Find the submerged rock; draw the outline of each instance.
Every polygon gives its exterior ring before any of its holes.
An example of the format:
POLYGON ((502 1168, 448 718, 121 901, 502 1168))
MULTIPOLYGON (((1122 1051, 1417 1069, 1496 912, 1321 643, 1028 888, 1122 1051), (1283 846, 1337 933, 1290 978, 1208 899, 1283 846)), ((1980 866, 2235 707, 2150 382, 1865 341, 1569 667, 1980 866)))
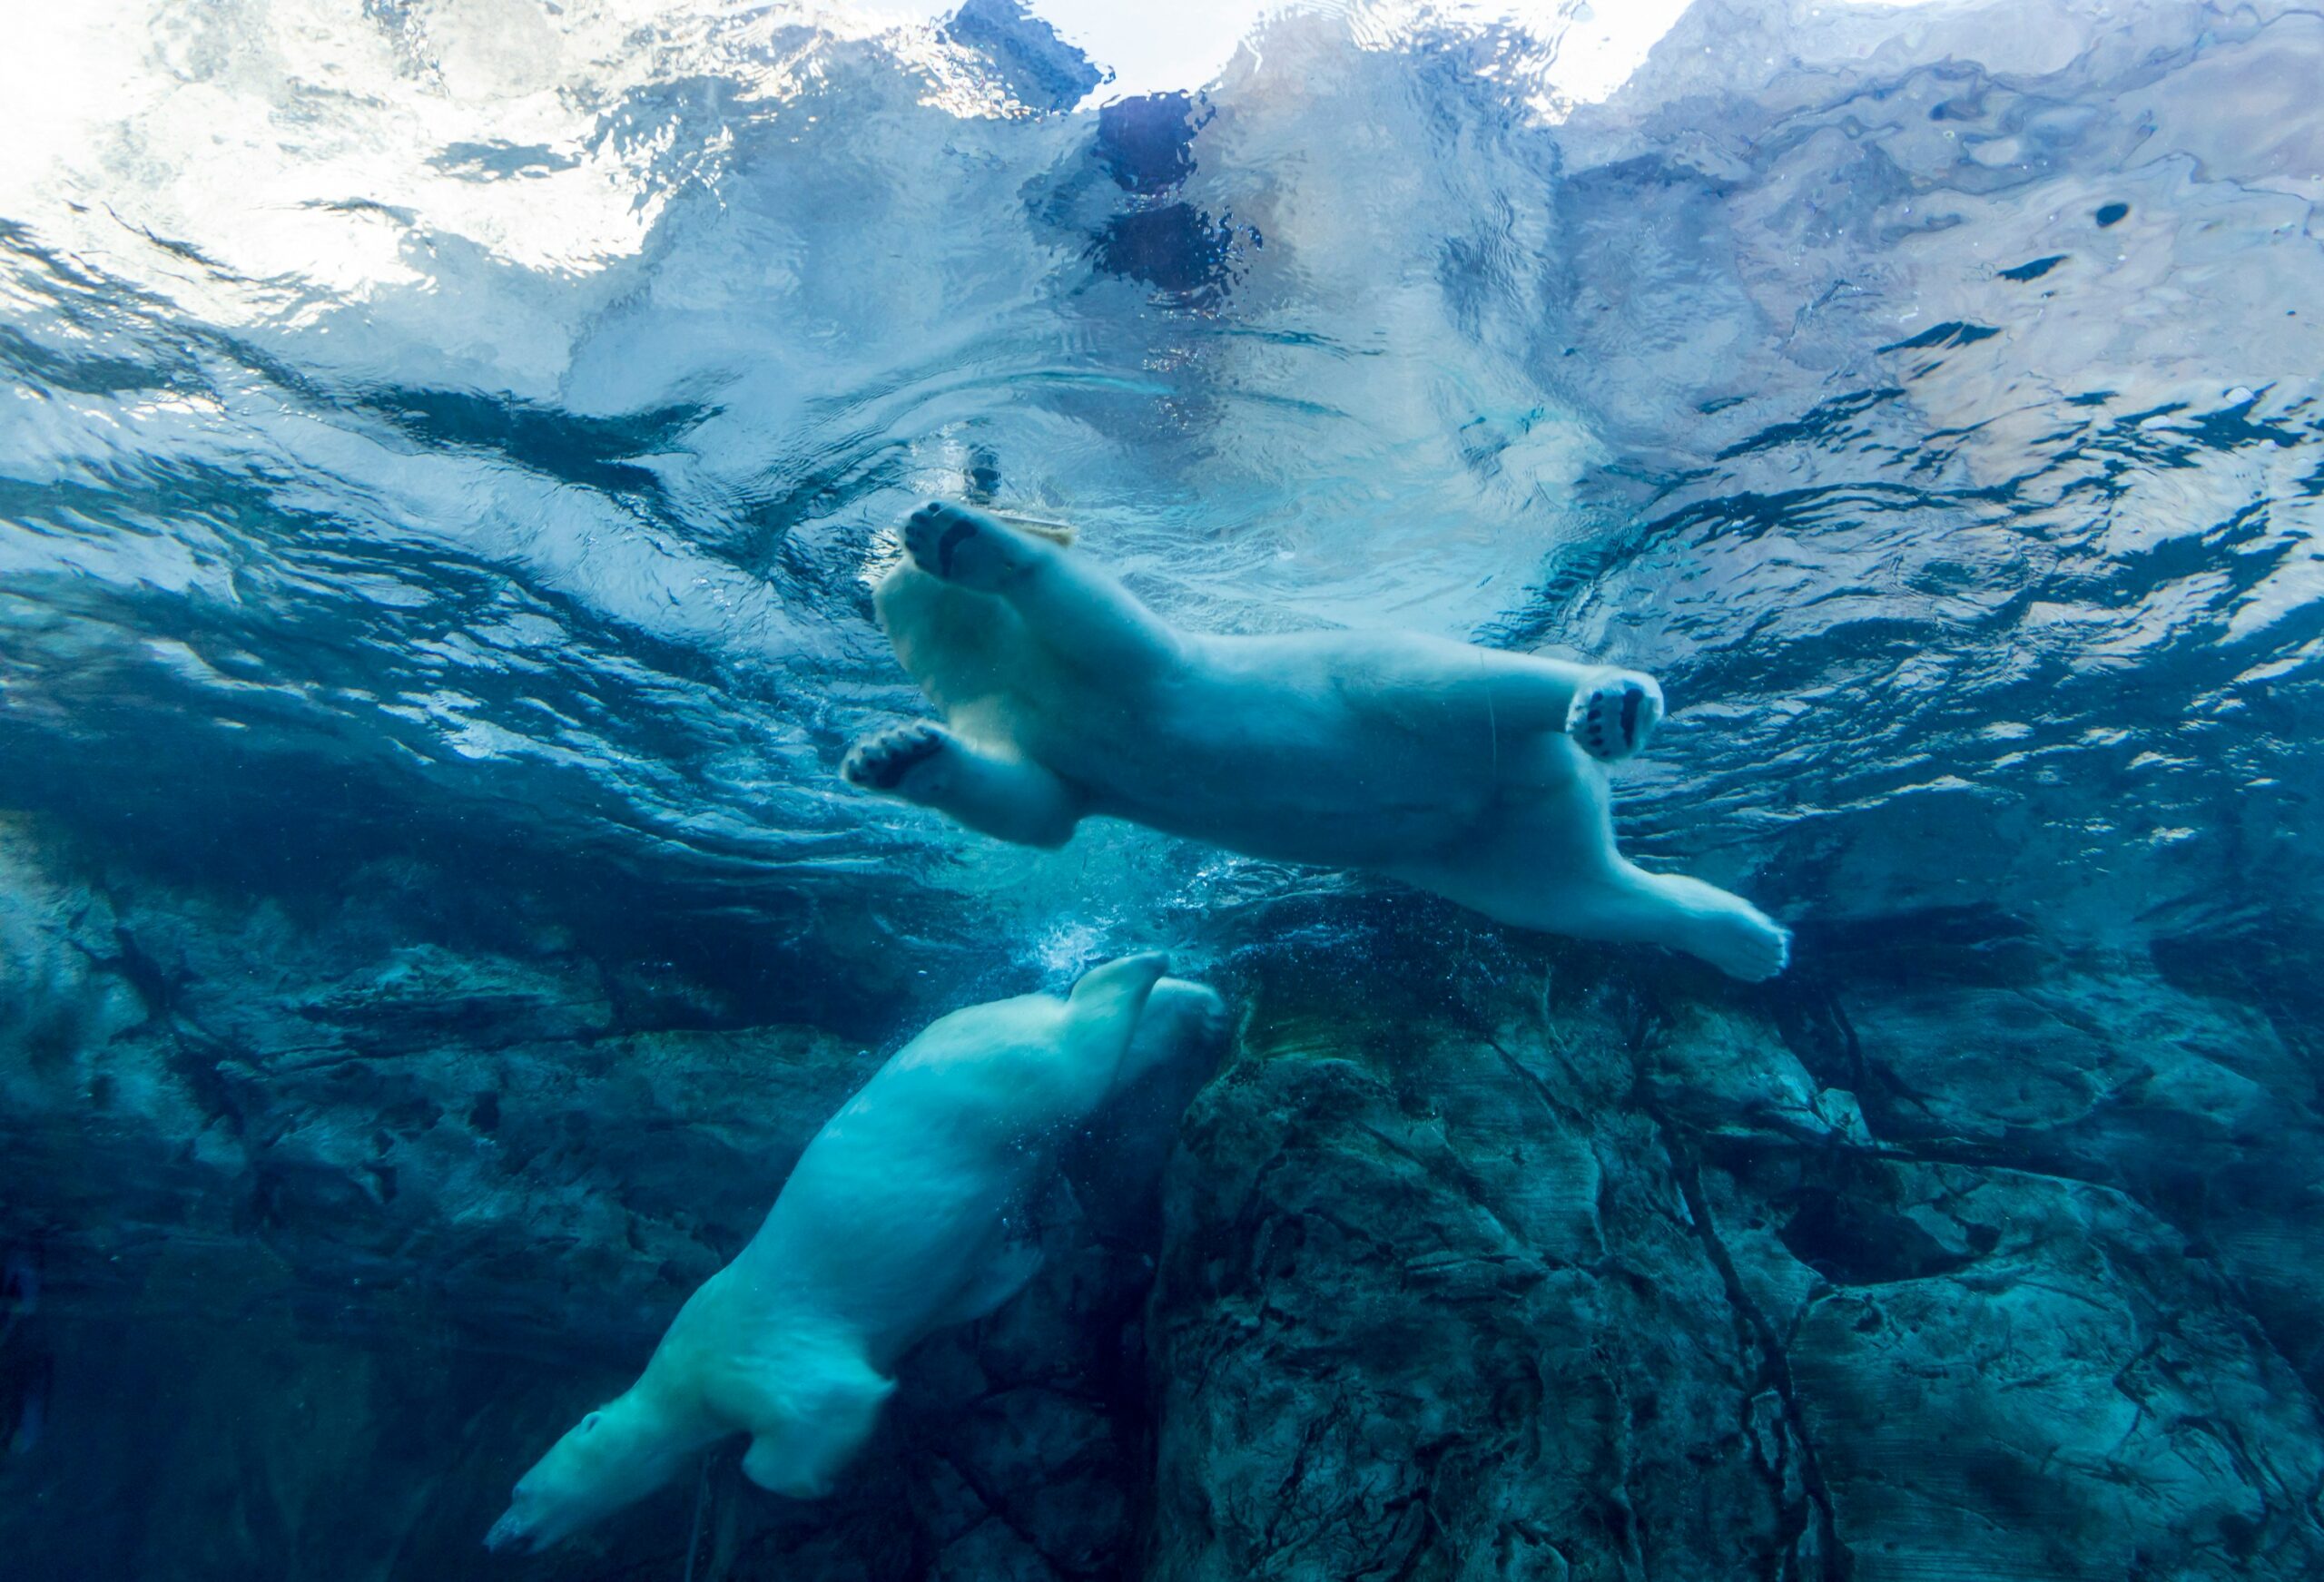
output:
MULTIPOLYGON (((1170 1194, 1171 1243, 1154 1303, 1159 1452, 1151 1575, 1161 1577, 2299 1577, 2324 1563, 2324 1445, 2311 1390, 2272 1343, 2251 1262, 2190 1242, 2162 1184, 2235 1156, 2252 1173, 2260 1135, 2314 1157, 2314 1118, 2295 1099, 2255 1106, 2274 1117, 2264 1135, 2239 1129, 2250 1069, 2289 1081, 2266 1026, 2136 977, 2062 976, 2050 1010, 2003 1013, 1987 988, 1853 994, 1855 1073, 1880 1085, 1875 1104, 1812 1073, 1780 1031, 1808 1027, 1796 988, 1748 1009, 1689 1002, 1608 980, 1554 995, 1508 985, 1432 1007, 1378 988, 1351 1015, 1346 985, 1278 979, 1263 991, 1241 1057, 1199 1101, 1170 1194), (2089 1018, 2084 1035, 2029 1046, 2025 1028, 2060 1012, 2089 1018), (2010 1082, 1941 1090, 1946 1071, 2005 1069, 2010 1082), (1956 1140, 1952 1157, 1917 1151, 1934 1128, 1956 1140), (1941 1053, 1891 1030, 1948 1033, 1941 1053), (2221 1157, 2182 1146, 2216 1134, 2221 1157)), ((2269 1242, 2247 1204, 2243 1239, 2269 1242)))
POLYGON ((1597 1578, 2306 1577, 2324 1567, 2314 1174, 2324 1154, 2307 1046, 2260 1015, 2135 962, 1968 950, 1735 992, 1653 958, 1510 944, 1462 924, 1356 949, 1252 948, 1234 970, 1240 1041, 1168 1135, 1093 1130, 1062 1188, 1039 1208, 1045 1270, 1019 1301, 912 1355, 882 1430, 833 1498, 800 1506, 746 1486, 731 1451, 559 1552, 512 1564, 478 1542, 514 1479, 577 1413, 627 1381, 684 1297, 750 1235, 804 1142, 892 1045, 938 1010, 995 988, 932 984, 886 1028, 730 1024, 731 987, 665 973, 650 996, 553 928, 456 929, 430 911, 421 870, 327 897, 192 887, 81 861, 37 825, 0 825, 0 1263, 15 1272, 0 1327, 0 1548, 25 1575, 647 1577, 832 1579, 1597 1578))
MULTIPOLYGON (((558 1552, 517 1565, 485 1555, 480 1540, 517 1476, 579 1414, 633 1378, 683 1299, 750 1237, 809 1137, 880 1063, 882 1046, 807 1026, 644 1026, 597 962, 555 934, 487 941, 430 921, 425 872, 341 898, 202 892, 82 865, 32 824, 0 825, 0 948, 14 992, 0 1003, 0 1254, 42 1272, 39 1312, 0 1316, 0 1538, 12 1574, 208 1578, 303 1573, 349 1578, 681 1575, 693 1541, 699 1576, 1050 1577, 1085 1575, 1128 1550, 1145 1416, 1134 1332, 1151 1259, 1086 1234, 1069 1193, 1042 1205, 1047 1268, 1005 1312, 921 1349, 861 1474, 832 1501, 791 1505, 745 1485, 732 1446, 674 1488, 558 1552)), ((946 1007, 900 1005, 895 1038, 946 1007)), ((656 1009, 718 1003, 708 991, 660 996, 656 1009)))
POLYGON ((1658 1120, 1633 1099, 1642 1064, 1604 1006, 1541 1022, 1538 1005, 1426 1006, 1376 997, 1353 1018, 1328 985, 1289 985, 1262 996, 1243 1057, 1199 1101, 1169 1199, 1173 1236, 1156 1297, 1156 1381, 1161 1425, 1154 1568, 1156 1577, 1760 1576, 1777 1556, 1814 1575, 1829 1528, 1761 1339, 1741 1322, 1658 1120))

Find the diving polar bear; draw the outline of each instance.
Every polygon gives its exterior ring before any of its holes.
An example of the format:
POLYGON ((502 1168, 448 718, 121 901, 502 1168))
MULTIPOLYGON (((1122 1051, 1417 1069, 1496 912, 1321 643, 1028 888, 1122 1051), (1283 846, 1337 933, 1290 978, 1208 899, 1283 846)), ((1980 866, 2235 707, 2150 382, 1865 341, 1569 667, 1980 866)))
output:
POLYGON ((490 1549, 536 1552, 668 1482, 697 1450, 739 1431, 753 1436, 742 1469, 763 1488, 801 1498, 821 1496, 872 1430, 901 1356, 932 1331, 986 1316, 1017 1293, 1037 1271, 1038 1248, 1009 1237, 1009 1221, 1045 1184, 1060 1147, 1088 1130, 1141 1124, 1151 1116, 1113 1115, 1109 1100, 1145 1105, 1157 1090, 1189 1091, 1182 1067, 1224 1045, 1225 1005, 1207 987, 1164 978, 1165 958, 1147 953, 1118 958, 1082 976, 1066 999, 1039 994, 964 1008, 938 1020, 891 1057, 809 1143, 756 1236, 685 1302, 633 1388, 571 1429, 517 1484, 511 1504, 486 1538, 490 1549))
POLYGON ((842 769, 850 782, 943 811, 969 827, 1007 840, 1048 848, 1064 844, 1083 815, 1110 815, 1265 859, 1376 870, 1516 926, 1586 938, 1673 946, 1743 979, 1767 979, 1787 965, 1790 934, 1743 899, 1690 877, 1645 872, 1616 851, 1604 767, 1640 750, 1662 712, 1659 688, 1637 672, 1578 665, 1411 634, 1341 632, 1222 637, 1173 630, 1090 561, 1059 543, 963 506, 931 502, 906 522, 905 556, 875 588, 875 610, 902 663, 945 719, 897 725, 854 745, 842 769))

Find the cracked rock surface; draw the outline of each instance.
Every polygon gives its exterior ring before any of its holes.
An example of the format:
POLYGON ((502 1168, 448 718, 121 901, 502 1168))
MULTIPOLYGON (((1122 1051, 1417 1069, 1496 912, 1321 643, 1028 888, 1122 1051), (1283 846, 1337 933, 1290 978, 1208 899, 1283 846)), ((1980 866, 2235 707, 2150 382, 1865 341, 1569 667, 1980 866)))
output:
MULTIPOLYGON (((2316 1214, 2324 1140, 2304 1024, 2182 951, 2155 964, 1978 948, 1933 952, 1908 975, 1837 967, 1742 994, 1649 958, 1513 946, 1457 925, 1357 950, 1246 949, 1215 974, 1241 1016, 1238 1045, 1180 1123, 1157 1200, 1084 1204, 1066 1184, 1039 1207, 1047 1263, 1019 1300, 916 1352, 876 1441, 831 1500, 792 1505, 744 1485, 732 1451, 551 1555, 514 1561, 478 1547, 516 1476, 581 1412, 627 1383, 684 1296, 748 1237, 804 1141, 889 1050, 940 1010, 1024 983, 895 983, 883 1019, 848 1010, 806 978, 666 967, 557 925, 553 903, 510 894, 495 919, 447 915, 442 875, 382 867, 326 896, 198 884, 94 864, 22 820, 0 827, 0 1251, 39 1286, 0 1328, 0 1555, 22 1576, 641 1578, 940 1579, 1741 1578, 2295 1578, 2324 1574, 2316 1214)), ((1131 1195, 1159 1145, 1082 1174, 1131 1195)))
POLYGON ((2265 1020, 2135 974, 2050 975, 2038 986, 1952 982, 1696 1001, 1588 974, 1505 968, 1429 1000, 1369 977, 1364 1012, 1349 1016, 1346 986, 1283 973, 1261 989, 1237 1061, 1197 1101, 1168 1195, 1170 1238, 1153 1306, 1158 1456, 1150 1570, 1156 1577, 2303 1577, 2324 1565, 2317 1493, 2324 1465, 2308 1345, 2306 1227, 2287 1222, 2320 1135, 2297 1065, 2265 1020))
MULTIPOLYGON (((432 914, 441 876, 379 870, 335 897, 229 894, 80 865, 27 823, 0 823, 0 943, 11 991, 0 1003, 0 1253, 36 1272, 37 1303, 0 1328, 0 1570, 10 1577, 666 1577, 684 1574, 691 1539, 698 1577, 1053 1579, 1113 1574, 1137 1508, 1145 1417, 1137 1336, 1151 1253, 1086 1235, 1068 1191, 1040 1205, 1047 1262, 1033 1288, 990 1321, 939 1337, 914 1355, 877 1441, 837 1498, 809 1507, 777 1500, 744 1485, 731 1446, 703 1470, 542 1557, 488 1557, 480 1542, 518 1475, 582 1413, 627 1386, 684 1297, 748 1240, 806 1141, 903 1037, 978 990, 946 983, 899 1001, 892 1027, 832 1030, 717 1014, 748 986, 665 982, 648 997, 620 980, 636 967, 534 922, 482 929, 432 914)), ((773 1007, 830 1005, 796 980, 763 993, 773 1007)))

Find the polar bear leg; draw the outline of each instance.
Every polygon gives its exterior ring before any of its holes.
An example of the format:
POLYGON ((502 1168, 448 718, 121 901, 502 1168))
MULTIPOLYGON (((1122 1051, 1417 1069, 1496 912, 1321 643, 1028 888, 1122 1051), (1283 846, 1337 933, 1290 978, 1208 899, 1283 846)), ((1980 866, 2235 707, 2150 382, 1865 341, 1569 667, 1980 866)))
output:
POLYGON ((906 548, 917 568, 940 580, 1006 600, 1039 641, 1072 655, 1080 665, 1127 669, 1140 674, 1177 660, 1179 637, 1116 581, 1085 556, 1008 526, 979 510, 932 501, 913 513, 903 528, 906 548))
POLYGON ((781 1400, 782 1410, 751 1425, 753 1437, 742 1462, 743 1474, 761 1487, 793 1498, 815 1499, 830 1492, 839 1474, 869 1438, 895 1384, 856 1356, 815 1357, 783 1381, 773 1398, 781 1400))
POLYGON ((1440 865, 1398 869, 1393 875, 1507 924, 1571 937, 1614 942, 1659 945, 1696 956, 1730 976, 1754 982, 1774 978, 1788 965, 1791 934, 1740 898, 1686 876, 1650 874, 1617 857, 1607 868, 1586 873, 1530 874, 1523 861, 1513 859, 1493 865, 1440 865))
POLYGON ((1622 762, 1642 751, 1665 712, 1659 684, 1642 673, 1605 665, 1586 665, 1528 655, 1477 649, 1480 656, 1469 706, 1486 708, 1498 729, 1526 729, 1566 732, 1591 757, 1609 763, 1622 762))
POLYGON ((932 1330, 977 1322, 993 1313, 1020 1292, 1039 1272, 1043 1263, 1043 1253, 1038 1243, 1023 1241, 1006 1243, 939 1314, 929 1321, 928 1329, 932 1330))
POLYGON ((1659 944, 1694 955, 1732 977, 1753 983, 1776 977, 1788 966, 1791 935, 1743 899, 1689 876, 1650 873, 1618 858, 1610 875, 1560 895, 1547 927, 1583 938, 1659 944))
POLYGON ((1497 650, 1430 637, 1403 636, 1384 646, 1358 651, 1352 655, 1357 673, 1378 672, 1384 678, 1372 683, 1391 711, 1407 715, 1451 716, 1459 730, 1490 732, 1498 742, 1540 732, 1569 734, 1589 755, 1607 763, 1623 761, 1642 750, 1663 714, 1662 693, 1654 679, 1636 671, 1497 650))
POLYGON ((854 744, 842 765, 842 775, 851 783, 934 809, 979 831, 1019 844, 1052 849, 1064 844, 1073 833, 1079 813, 1079 799, 1061 780, 1036 763, 973 747, 933 722, 915 721, 894 726, 854 744))
POLYGON ((1788 960, 1790 934, 1740 898, 1686 876, 1649 873, 1622 858, 1615 847, 1606 772, 1567 737, 1542 734, 1510 762, 1511 790, 1459 842, 1426 863, 1386 866, 1389 874, 1512 926, 1606 941, 1660 945, 1698 956, 1732 976, 1757 982, 1782 972, 1788 960))

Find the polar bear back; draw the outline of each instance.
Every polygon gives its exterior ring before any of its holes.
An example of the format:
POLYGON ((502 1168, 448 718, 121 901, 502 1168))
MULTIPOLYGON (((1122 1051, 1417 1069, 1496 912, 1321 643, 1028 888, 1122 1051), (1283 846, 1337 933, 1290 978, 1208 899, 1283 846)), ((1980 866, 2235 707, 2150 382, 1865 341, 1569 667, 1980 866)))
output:
POLYGON ((1011 1233, 1011 1216, 1051 1164, 1055 1145, 1106 1099, 1159 968, 1133 957, 1095 970, 1068 1001, 1039 994, 970 1007, 940 1019, 894 1056, 809 1144, 761 1229, 728 1272, 742 1301, 796 1311, 803 1305, 857 1337, 881 1368, 957 1308, 961 1293, 979 1285, 1011 1233))

